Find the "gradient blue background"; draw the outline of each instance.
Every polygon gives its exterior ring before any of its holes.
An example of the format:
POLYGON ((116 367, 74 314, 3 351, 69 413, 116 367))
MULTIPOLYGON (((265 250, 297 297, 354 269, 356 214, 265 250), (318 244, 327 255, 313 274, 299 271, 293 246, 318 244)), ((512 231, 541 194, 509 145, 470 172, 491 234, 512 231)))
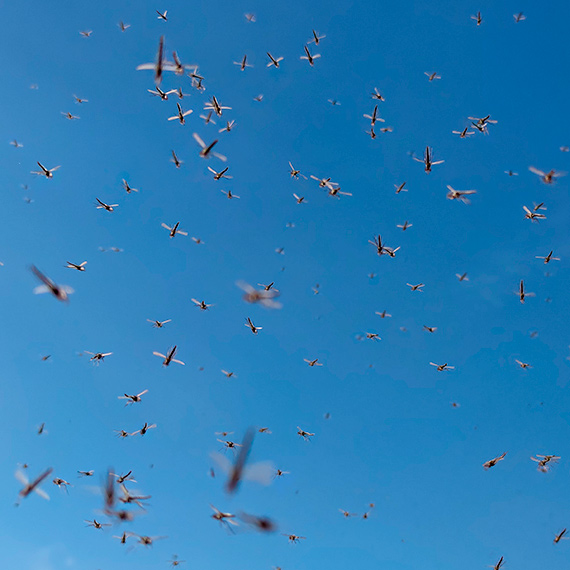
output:
POLYGON ((568 112, 568 4, 564 2, 356 2, 136 2, 104 0, 98 3, 1 2, 4 87, 0 90, 3 194, 0 229, 2 356, 0 395, 2 434, 0 568, 143 570, 166 567, 173 552, 189 562, 181 567, 244 570, 373 567, 399 569, 486 568, 504 555, 508 568, 568 568, 568 543, 551 544, 555 534, 570 524, 568 478, 569 409, 568 260, 570 256, 568 178, 546 187, 527 168, 569 170, 570 122, 568 112), (273 433, 255 438, 251 461, 270 459, 290 474, 266 488, 246 481, 235 498, 224 495, 222 472, 210 479, 210 452, 220 448, 214 432, 228 429, 239 442, 249 425, 269 427, 273 433), (138 483, 129 487, 152 496, 147 513, 128 525, 98 532, 82 521, 101 517, 100 483, 108 466, 123 472, 133 469, 138 483), (189 79, 167 74, 161 86, 189 92, 181 106, 195 110, 184 126, 165 120, 176 112, 175 96, 164 103, 146 92, 154 86, 152 73, 134 68, 153 60, 162 34, 168 56, 175 49, 184 62, 199 64, 206 92, 193 90, 189 79), (277 534, 228 533, 210 518, 209 502, 226 511, 271 515, 280 526, 277 534), (32 477, 48 466, 75 486, 67 493, 47 482, 50 503, 34 494, 14 509, 19 486, 12 473, 24 461, 32 477), (277 283, 284 309, 274 312, 242 302, 236 280, 277 283), (206 168, 223 164, 200 159, 193 131, 208 142, 219 137, 218 151, 228 156, 232 180, 214 182, 206 168), (47 295, 35 296, 30 264, 76 290, 68 307, 47 295), (234 131, 220 134, 197 117, 211 95, 233 108, 222 120, 236 119, 234 131), (307 175, 331 177, 354 196, 332 199, 312 181, 289 179, 288 160, 307 175), (393 133, 366 136, 374 86, 387 98, 378 107, 393 133), (129 552, 111 536, 124 530, 167 537, 148 549, 140 546, 129 552), (497 118, 488 135, 461 140, 450 132, 468 126, 467 115, 497 118), (313 52, 322 54, 313 68, 299 58, 313 28, 327 36, 313 52), (421 156, 427 144, 444 163, 427 175, 408 153, 421 156), (155 355, 176 343, 185 366, 163 368, 155 355), (478 191, 470 205, 445 200, 446 185, 478 191), (544 475, 528 457, 537 453, 562 455, 560 463, 544 475), (547 219, 535 225, 524 219, 523 205, 545 201, 547 219), (378 257, 368 240, 379 234, 398 251, 396 258, 378 257), (159 424, 143 438, 116 439, 113 429, 138 430, 145 421, 159 424), (160 223, 175 224, 205 242, 204 246, 180 235, 171 241, 160 223), (51 181, 31 175, 38 160, 48 167, 62 165, 51 181), (342 518, 339 508, 362 514, 370 502, 377 504, 369 520, 342 518), (143 402, 126 409, 117 396, 146 390, 143 402), (514 293, 521 278, 536 296, 521 305, 514 293), (83 350, 114 353, 98 367, 92 366, 83 350), (505 450, 508 457, 487 473, 480 465, 505 450), (285 58, 278 69, 266 69, 266 51, 285 58), (94 208, 95 197, 120 206, 110 213, 94 208), (551 251, 562 260, 546 266, 534 257, 551 251), (88 262, 85 274, 64 268, 65 261, 88 262), (254 68, 241 72, 233 63, 246 53, 254 68), (310 443, 297 438, 295 426, 317 433, 310 443), (191 297, 216 304, 206 313, 192 306, 191 297), (264 329, 255 337, 243 324, 247 316, 264 329), (153 329, 146 319, 173 319, 162 330, 153 329), (429 361, 454 365, 454 371, 438 373, 429 361), (126 195, 120 183, 124 177, 141 193, 126 195), (178 171, 169 160, 172 148, 185 163, 178 171), (308 537, 292 546, 280 531, 308 537), (358 340, 366 332, 380 333, 381 342, 358 340), (411 293, 406 283, 425 283, 424 293, 411 293), (96 470, 93 479, 77 479, 77 470, 96 470), (309 368, 302 358, 318 358, 325 366, 309 368), (409 192, 396 195, 393 186, 406 180, 409 192), (443 79, 429 83, 423 72, 437 71, 443 79), (479 10, 485 22, 478 28, 470 17, 479 10), (168 10, 168 22, 157 20, 155 10, 168 10), (308 205, 296 205, 292 192, 306 197, 308 205), (59 113, 69 111, 82 118, 69 122, 59 113), (533 369, 520 370, 514 359, 532 363, 533 369), (528 19, 515 25, 513 14, 523 11, 528 19), (454 274, 467 271, 470 281, 459 283, 454 274), (395 226, 407 220, 414 225, 404 233, 395 226), (233 370, 238 378, 226 379, 219 369, 233 370), (394 316, 383 320, 374 313, 385 309, 394 316), (120 20, 132 26, 123 34, 116 25, 120 20), (242 197, 230 202, 221 188, 242 197), (124 249, 119 253, 98 251, 113 246, 124 249), (90 101, 75 105, 72 93, 90 101), (439 327, 432 336, 423 325, 439 327), (14 137, 24 148, 7 145, 14 137), (43 421, 47 434, 35 434, 43 421))

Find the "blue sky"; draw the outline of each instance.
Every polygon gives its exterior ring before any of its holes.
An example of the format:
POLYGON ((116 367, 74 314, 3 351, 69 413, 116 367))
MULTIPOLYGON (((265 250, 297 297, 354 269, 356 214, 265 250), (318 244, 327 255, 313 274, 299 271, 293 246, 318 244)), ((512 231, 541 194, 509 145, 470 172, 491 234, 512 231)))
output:
POLYGON ((63 568, 91 570, 166 568, 173 553, 188 562, 181 568, 292 569, 378 566, 407 569, 486 568, 504 555, 507 569, 535 565, 565 569, 568 544, 551 541, 569 522, 567 507, 570 341, 567 324, 570 245, 568 177, 546 186, 527 167, 569 171, 570 120, 567 113, 568 5, 558 1, 540 7, 530 2, 297 2, 155 2, 103 1, 97 4, 18 2, 3 6, 4 77, 2 135, 3 205, 0 229, 0 285, 4 331, 0 408, 4 428, 0 546, 2 566, 52 570, 63 568), (289 474, 266 487, 245 481, 235 497, 224 493, 224 474, 208 475, 220 430, 239 442, 249 426, 268 426, 273 433, 256 435, 250 461, 270 460, 289 474), (100 531, 85 527, 84 518, 102 520, 100 486, 108 467, 136 475, 130 489, 152 495, 147 511, 131 523, 100 531), (161 88, 184 88, 183 109, 193 109, 184 126, 166 119, 176 113, 176 96, 164 102, 146 92, 154 87, 153 74, 135 67, 154 60, 161 34, 168 58, 175 49, 184 63, 198 64, 207 90, 198 93, 189 79, 166 73, 161 88), (210 503, 225 511, 271 515, 280 529, 264 536, 242 527, 230 535, 211 518, 210 503), (276 284, 284 308, 274 311, 243 302, 236 281, 276 284), (13 471, 24 462, 31 477, 52 466, 47 502, 35 494, 13 508, 20 488, 13 471), (75 291, 67 305, 48 295, 35 295, 31 264, 75 291), (230 180, 214 181, 206 166, 220 170, 223 162, 199 158, 194 131, 228 158, 230 180), (306 176, 329 177, 353 196, 329 197, 315 181, 290 178, 288 160, 306 176), (385 98, 378 110, 393 132, 367 136, 375 86, 385 98), (168 538, 129 551, 111 537, 125 531, 168 538), (450 133, 489 113, 499 122, 463 141, 450 133), (327 37, 311 52, 322 54, 312 68, 299 58, 313 28, 327 37), (208 126, 199 117, 211 95, 232 109, 208 126), (410 155, 421 157, 427 144, 443 162, 428 175, 410 155), (176 344, 184 366, 163 367, 155 355, 176 344), (477 190, 469 205, 446 199, 446 186, 477 190), (547 219, 534 224, 524 219, 523 207, 544 201, 547 219), (530 455, 562 455, 549 473, 538 473, 530 455), (146 435, 117 440, 113 430, 137 431, 145 421, 158 425, 146 435), (398 253, 379 257, 368 241, 379 234, 398 253), (50 180, 32 175, 37 163, 61 167, 50 180), (160 223, 178 223, 189 235, 170 239, 160 223), (142 402, 126 408, 118 396, 147 390, 142 402), (514 293, 521 279, 536 296, 521 304, 514 293), (361 514, 374 502, 371 518, 343 518, 338 508, 361 514), (95 367, 85 351, 114 353, 95 367), (267 51, 284 58, 279 69, 267 68, 267 51), (481 464, 506 451, 506 459, 486 472, 481 464), (71 482, 69 495, 50 482, 54 475, 71 482), (95 198, 120 205, 112 212, 95 209, 95 198), (256 337, 243 325, 247 316, 263 328, 256 337), (254 67, 241 72, 233 63, 245 55, 254 67), (191 297, 215 304, 207 312, 195 308, 191 297), (296 436, 297 426, 316 434, 309 443, 296 436), (538 258, 552 250, 561 260, 545 265, 538 258), (306 536, 300 544, 289 544, 281 532, 306 536), (456 369, 438 373, 429 362, 453 365, 456 369), (157 330, 145 319, 173 320, 157 330), (83 274, 64 266, 89 261, 83 274), (361 340, 365 332, 378 332, 382 341, 361 340), (170 162, 172 149, 184 163, 179 170, 170 162), (423 282, 425 292, 411 292, 406 284, 423 282), (323 366, 310 368, 303 359, 319 358, 323 366), (168 22, 157 20, 156 10, 168 10, 168 22), (92 470, 93 478, 77 478, 77 470, 92 470), (408 191, 396 195, 394 186, 406 181, 408 191), (126 194, 122 178, 140 191, 126 194), (232 190, 240 199, 228 200, 220 190, 232 190), (69 111, 81 119, 69 122, 60 113, 69 111), (235 130, 217 133, 232 118, 235 130), (122 34, 116 25, 120 20, 132 25, 122 34), (397 226, 407 220, 414 225, 403 233, 397 226), (516 359, 533 364, 527 371, 517 366, 516 359), (307 204, 297 205, 292 193, 305 197, 307 204), (469 17, 481 10, 481 27, 469 17), (425 71, 442 75, 429 83, 425 71), (393 317, 382 319, 374 312, 385 310, 393 317), (89 102, 76 105, 73 93, 89 102), (528 18, 515 24, 518 11, 528 18), (236 372, 229 380, 219 370, 236 372), (24 148, 8 146, 16 138, 24 148))

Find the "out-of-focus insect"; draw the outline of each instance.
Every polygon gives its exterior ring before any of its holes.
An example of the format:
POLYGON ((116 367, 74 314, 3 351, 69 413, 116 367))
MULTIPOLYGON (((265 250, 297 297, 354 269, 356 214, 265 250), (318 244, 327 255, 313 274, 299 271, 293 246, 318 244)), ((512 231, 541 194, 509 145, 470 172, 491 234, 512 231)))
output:
POLYGON ((484 469, 487 470, 494 466, 500 461, 504 459, 507 453, 506 451, 499 456, 487 461, 483 464, 484 469))
POLYGON ((557 257, 553 257, 553 251, 551 250, 548 254, 548 255, 544 257, 540 256, 535 256, 535 258, 540 259, 544 260, 544 264, 547 264, 551 261, 555 260, 559 260, 561 259, 557 257))
POLYGON ((210 506, 214 512, 214 514, 210 516, 216 520, 222 525, 225 525, 228 530, 231 530, 230 525, 238 526, 238 523, 233 520, 236 515, 231 513, 226 513, 219 510, 217 508, 210 504, 210 506))
POLYGON ((531 457, 531 461, 532 460, 538 463, 537 468, 540 471, 546 473, 549 469, 549 464, 558 462, 561 456, 549 455, 541 455, 537 454, 536 457, 531 457))
POLYGON ((135 403, 141 402, 142 400, 142 396, 147 393, 148 393, 148 388, 140 393, 135 395, 129 395, 125 393, 123 396, 119 396, 118 399, 126 399, 127 401, 125 405, 129 405, 135 403))
POLYGON ((556 535, 553 542, 556 544, 557 543, 561 540, 563 539, 567 539, 570 537, 563 536, 566 534, 567 530, 565 527, 561 532, 556 535))
POLYGON ((495 570, 500 570, 500 569, 504 564, 504 558, 502 555, 499 560, 493 565, 488 566, 492 568, 495 570))
POLYGON ((114 210, 114 208, 118 207, 118 204, 107 204, 100 200, 101 199, 96 198, 96 200, 99 205, 96 206, 97 209, 104 209, 109 212, 115 211, 114 210))
POLYGON ((100 530, 107 526, 111 526, 111 524, 109 523, 101 523, 99 522, 95 519, 91 520, 83 520, 88 524, 85 526, 90 526, 96 529, 100 530))
POLYGON ((297 427, 297 434, 306 441, 310 441, 310 438, 316 434, 314 433, 313 433, 305 431, 298 426, 297 427))
POLYGON ((179 364, 184 365, 185 363, 181 361, 174 358, 177 350, 176 344, 174 347, 168 350, 166 355, 165 355, 156 351, 152 354, 160 357, 164 359, 162 364, 166 367, 170 365, 171 361, 179 364))
POLYGON ((77 471, 78 475, 78 477, 90 477, 94 475, 94 470, 90 470, 88 471, 77 471))
POLYGON ((71 268, 75 269, 79 271, 85 271, 85 266, 87 263, 87 261, 82 262, 81 264, 75 264, 71 262, 67 261, 66 269, 67 268, 71 268))
POLYGON ((428 146, 426 146, 423 160, 415 157, 412 158, 416 161, 424 164, 424 169, 426 173, 431 172, 432 166, 435 165, 442 164, 445 160, 433 161, 432 158, 432 149, 428 146))
POLYGON ((47 178, 53 178, 53 173, 59 168, 61 168, 61 166, 55 166, 52 168, 46 168, 41 162, 37 162, 37 165, 42 169, 38 171, 36 171, 32 170, 32 174, 34 174, 38 176, 44 176, 47 178))
POLYGON ((72 288, 66 285, 58 285, 42 273, 34 266, 32 264, 31 270, 38 279, 43 282, 43 284, 34 288, 34 294, 40 294, 48 292, 52 293, 58 300, 66 302, 70 299, 67 297, 75 291, 72 288))
POLYGON ((518 292, 515 292, 519 297, 520 302, 524 304, 526 296, 527 297, 534 297, 536 293, 530 292, 525 292, 524 285, 524 281, 522 280, 521 279, 518 292))
MULTIPOLYGON (((15 475, 16 479, 24 486, 19 492, 19 497, 22 499, 28 497, 33 492, 35 492, 44 499, 49 500, 49 497, 46 492, 42 490, 39 486, 52 472, 54 468, 48 468, 35 479, 30 482, 27 476, 20 470, 16 470, 15 475)), ((15 504, 18 505, 19 501, 15 504)))
POLYGON ((297 543, 301 540, 307 539, 305 538, 307 537, 299 536, 294 534, 290 534, 282 533, 282 535, 287 537, 290 543, 297 543))
POLYGON ((233 465, 228 458, 219 453, 212 453, 211 456, 228 475, 228 477, 225 488, 228 493, 234 493, 238 488, 240 483, 243 479, 257 482, 264 485, 269 485, 272 481, 275 470, 274 466, 270 461, 259 462, 254 464, 246 465, 247 461, 253 442, 255 431, 250 427, 246 433, 240 446, 239 452, 233 465))
POLYGON ((256 530, 262 532, 275 532, 277 529, 277 525, 270 517, 253 515, 243 512, 242 511, 239 515, 240 520, 247 524, 251 526, 256 530))
POLYGON ((218 143, 217 139, 213 141, 210 145, 206 145, 199 135, 197 133, 193 133, 193 137, 201 148, 199 155, 203 158, 210 158, 210 156, 214 156, 224 162, 228 159, 225 156, 213 151, 214 146, 218 143))
POLYGON ((108 353, 93 353, 89 351, 83 351, 86 353, 91 355, 90 361, 97 365, 102 362, 103 362, 106 357, 111 355, 113 354, 112 352, 108 353))
POLYGON ((557 180, 559 178, 567 174, 564 172, 559 172, 553 169, 547 172, 544 172, 530 165, 529 170, 540 177, 541 182, 545 184, 554 184, 557 180))
POLYGON ((449 366, 447 363, 443 364, 440 365, 432 362, 429 364, 437 368, 438 372, 439 371, 453 370, 454 368, 453 366, 449 366))

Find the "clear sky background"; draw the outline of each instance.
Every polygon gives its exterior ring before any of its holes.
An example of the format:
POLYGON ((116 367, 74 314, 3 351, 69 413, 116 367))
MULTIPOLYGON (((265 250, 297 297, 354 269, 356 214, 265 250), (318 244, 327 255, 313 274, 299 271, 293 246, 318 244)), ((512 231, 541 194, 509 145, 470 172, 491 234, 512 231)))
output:
POLYGON ((239 2, 52 2, 2 2, 3 88, 0 92, 2 191, 0 234, 0 280, 2 328, 0 567, 39 570, 143 570, 166 568, 173 553, 188 562, 181 568, 309 570, 315 568, 482 569, 504 556, 507 568, 568 568, 570 543, 551 541, 569 523, 569 261, 570 257, 568 177, 549 187, 527 168, 570 170, 568 104, 568 4, 564 2, 352 2, 239 2), (227 430, 240 442, 248 426, 269 427, 272 434, 257 434, 250 461, 269 460, 289 474, 265 487, 246 481, 236 496, 226 496, 222 471, 209 476, 218 431, 227 430), (101 531, 85 527, 84 519, 105 520, 99 487, 109 466, 137 477, 129 489, 152 495, 148 509, 131 523, 101 531), (138 64, 154 61, 161 34, 168 58, 175 49, 184 63, 198 63, 206 91, 193 89, 190 78, 166 73, 162 88, 184 88, 183 109, 194 109, 184 125, 166 119, 176 113, 176 96, 164 102, 146 92, 154 87, 152 71, 135 71, 138 64), (210 503, 225 511, 269 515, 279 524, 278 533, 261 535, 241 525, 234 536, 211 519, 210 503), (276 284, 284 307, 273 311, 245 303, 235 281, 276 284), (20 486, 13 473, 24 462, 31 478, 50 466, 55 472, 43 486, 51 501, 33 495, 14 508, 20 486), (35 295, 31 264, 75 291, 67 306, 49 295, 35 295), (206 167, 222 168, 221 161, 200 159, 194 131, 228 157, 230 180, 215 182, 206 167), (307 176, 330 177, 353 196, 331 198, 312 180, 290 179, 288 160, 307 176), (378 110, 393 132, 367 136, 375 86, 385 98, 378 110), (489 115, 499 123, 463 141, 450 132, 469 125, 467 117, 489 115), (126 531, 168 538, 129 550, 111 537, 126 531), (199 117, 212 94, 232 109, 208 126, 199 117), (312 52, 321 54, 313 68, 299 58, 313 28, 327 37, 312 52), (410 154, 421 157, 427 144, 443 162, 428 175, 410 154), (547 219, 535 225, 524 219, 523 205, 545 202, 547 219), (155 355, 176 344, 185 366, 163 367, 155 355), (446 199, 446 185, 477 191, 469 205, 446 199), (377 234, 398 251, 395 258, 378 257, 370 241, 377 234), (549 473, 539 473, 530 455, 562 455, 549 473), (145 435, 118 440, 113 430, 137 431, 145 421, 159 426, 145 435), (61 167, 51 180, 31 175, 37 163, 61 167), (146 390, 142 402, 126 408, 118 395, 146 390), (160 223, 177 223, 190 234, 171 239, 160 223), (515 294, 521 279, 536 296, 521 304, 515 294), (112 213, 95 209, 95 198, 120 205, 112 213), (114 353, 96 367, 85 351, 114 353), (267 68, 267 51, 284 58, 279 69, 267 68), (486 472, 481 464, 506 451, 506 459, 486 472), (73 484, 68 493, 50 483, 55 475, 73 484), (256 337, 243 325, 247 316, 263 328, 256 337), (191 297, 215 304, 207 312, 194 307, 191 297), (538 258, 552 250, 561 260, 545 265, 538 258), (297 437, 297 426, 316 434, 309 443, 297 437), (253 67, 241 72, 235 64, 246 53, 253 67), (448 363, 456 369, 440 373, 428 362, 448 363), (307 537, 299 544, 289 544, 283 532, 307 537), (63 266, 88 260, 84 274, 63 266), (235 130, 219 134, 225 120, 235 119, 235 130), (179 170, 170 162, 172 148, 184 163, 179 170), (173 320, 157 330, 145 319, 173 320), (303 358, 318 358, 325 366, 309 368, 303 358), (365 332, 378 332, 382 341, 361 340, 365 332), (411 292, 406 284, 423 282, 425 292, 411 292), (126 195, 123 177, 140 192, 126 195), (241 198, 229 201, 219 190, 231 190, 241 198), (76 471, 94 469, 93 478, 79 478, 76 471), (168 10, 168 22, 157 20, 156 10, 168 10), (395 194, 394 186, 406 181, 407 193, 395 194), (376 506, 367 520, 360 518, 372 501, 376 506), (60 113, 69 111, 81 119, 69 122, 60 113), (414 225, 404 232, 395 226, 407 220, 414 225), (528 19, 515 23, 512 15, 522 11, 528 19), (339 508, 360 514, 345 520, 339 508), (393 317, 382 319, 374 312, 386 309, 393 317), (481 10, 481 27, 469 17, 481 10), (117 25, 120 20, 132 26, 122 33, 117 25), (429 83, 425 71, 442 75, 429 83), (523 371, 514 359, 533 365, 523 371), (294 192, 309 202, 298 206, 294 192), (89 102, 76 105, 73 93, 89 102), (236 372, 228 380, 220 369, 236 372), (8 146, 16 138, 24 148, 8 146))

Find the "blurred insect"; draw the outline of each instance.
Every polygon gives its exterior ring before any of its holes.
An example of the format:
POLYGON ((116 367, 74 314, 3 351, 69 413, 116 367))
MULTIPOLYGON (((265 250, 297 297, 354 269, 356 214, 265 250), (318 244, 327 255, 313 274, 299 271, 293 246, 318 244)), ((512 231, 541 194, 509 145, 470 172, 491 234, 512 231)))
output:
POLYGON ((377 88, 374 88, 374 92, 371 95, 372 99, 378 100, 383 102, 384 101, 385 101, 384 97, 381 95, 377 88))
POLYGON ((264 516, 259 516, 248 514, 242 511, 239 515, 240 520, 247 524, 251 526, 256 530, 262 532, 274 532, 277 530, 277 526, 275 522, 268 517, 264 516))
POLYGON ((368 243, 375 246, 379 256, 386 254, 391 257, 395 257, 395 253, 400 249, 400 247, 394 248, 396 249, 383 245, 381 235, 379 235, 372 240, 368 240, 368 243))
POLYGON ((35 492, 44 499, 49 500, 49 495, 38 486, 53 472, 53 468, 48 468, 35 479, 31 483, 23 471, 19 470, 15 471, 15 477, 24 487, 19 492, 19 496, 20 498, 16 504, 19 505, 19 501, 29 496, 33 492, 35 492))
POLYGON ((392 315, 387 313, 387 312, 388 311, 384 310, 381 312, 376 311, 375 314, 379 315, 382 318, 392 317, 392 315))
POLYGON ((90 477, 94 475, 94 470, 91 470, 87 471, 77 471, 79 477, 90 477))
POLYGON ((175 164, 176 168, 180 168, 180 167, 183 163, 183 161, 179 160, 174 150, 171 150, 172 158, 169 160, 175 164))
POLYGON ((112 352, 108 353, 93 353, 89 351, 83 351, 87 354, 88 354, 92 355, 90 359, 90 361, 97 365, 104 361, 105 358, 113 354, 112 352))
POLYGON ((226 451, 230 449, 235 452, 236 448, 242 447, 242 444, 240 444, 230 441, 219 439, 216 440, 225 445, 221 448, 226 451))
MULTIPOLYGON (((156 85, 160 85, 162 78, 163 71, 164 67, 164 36, 161 36, 159 40, 159 44, 155 63, 148 63, 137 66, 136 70, 154 70, 155 74, 155 81, 156 85)), ((166 17, 166 11, 165 14, 166 17)))
POLYGON ((310 438, 315 435, 315 433, 311 433, 303 430, 298 426, 297 427, 297 434, 306 441, 310 441, 310 438))
POLYGON ((84 522, 88 523, 86 526, 101 530, 105 527, 110 526, 112 525, 109 523, 101 523, 99 522, 95 519, 91 520, 84 520, 84 522))
POLYGON ((429 364, 437 368, 437 371, 441 371, 452 370, 455 368, 452 366, 448 366, 448 364, 447 363, 439 365, 435 363, 431 362, 429 364))
POLYGON ((375 105, 375 106, 371 115, 365 114, 364 113, 363 117, 371 120, 371 125, 373 128, 377 121, 381 122, 385 122, 384 119, 380 118, 378 115, 378 105, 375 105))
POLYGON ((558 172, 554 170, 550 170, 549 172, 543 172, 530 165, 529 170, 540 177, 541 182, 545 184, 554 184, 557 180, 559 178, 567 174, 564 172, 558 172))
POLYGON ((215 305, 212 304, 206 304, 205 301, 199 301, 193 298, 191 300, 194 304, 197 307, 201 310, 204 311, 210 309, 208 308, 215 305))
POLYGON ((307 537, 300 536, 293 534, 288 534, 282 533, 282 535, 287 537, 290 543, 297 543, 301 540, 307 539, 305 538, 307 537))
POLYGON ((224 162, 228 159, 226 157, 212 150, 214 146, 218 143, 217 139, 213 141, 210 145, 206 145, 197 133, 193 133, 194 138, 201 148, 199 155, 203 158, 210 158, 210 156, 214 156, 224 162))
POLYGON ((505 457, 507 453, 508 452, 504 452, 503 454, 485 462, 483 465, 484 469, 487 470, 494 466, 500 461, 502 461, 505 457))
POLYGON ((424 72, 424 74, 429 78, 427 79, 431 82, 437 79, 441 79, 441 76, 437 75, 437 73, 435 72, 424 72))
POLYGON ((463 191, 456 190, 449 185, 447 185, 448 192, 446 198, 452 200, 458 200, 466 204, 470 204, 470 200, 465 196, 470 195, 477 193, 477 190, 461 190, 463 191))
POLYGON ((141 495, 133 495, 129 493, 125 486, 121 482, 120 486, 123 496, 118 498, 120 502, 127 504, 133 503, 143 509, 144 509, 143 501, 145 501, 151 498, 150 494, 145 496, 141 495))
POLYGON ((270 58, 270 62, 266 66, 269 67, 273 66, 277 68, 281 67, 280 66, 279 63, 284 59, 283 57, 279 57, 275 58, 268 52, 266 52, 269 58, 270 58))
POLYGON ((531 457, 531 461, 532 460, 538 463, 537 468, 540 471, 546 473, 550 467, 549 463, 557 463, 561 456, 549 455, 538 455, 537 453, 536 457, 531 457))
POLYGON ((96 198, 96 200, 99 205, 96 206, 97 209, 104 209, 109 212, 115 211, 114 210, 114 208, 118 207, 118 204, 107 204, 100 200, 101 199, 96 198))
POLYGON ((538 222, 538 220, 542 219, 546 219, 545 215, 538 212, 537 213, 537 209, 533 209, 533 211, 529 210, 528 206, 523 206, 523 210, 525 211, 525 219, 529 219, 532 222, 538 222))
POLYGON ((193 110, 191 109, 184 111, 179 103, 177 103, 177 114, 168 118, 167 121, 177 120, 180 122, 179 123, 184 125, 186 121, 185 117, 193 113, 193 110))
POLYGON ((248 303, 258 303, 267 309, 279 309, 283 306, 277 301, 273 300, 280 295, 280 294, 278 289, 273 288, 273 282, 268 285, 269 286, 257 284, 264 289, 257 289, 244 281, 237 281, 236 284, 244 293, 242 299, 248 303))
POLYGON ((452 135, 453 134, 459 135, 459 138, 467 138, 473 134, 474 134, 474 131, 469 131, 468 128, 470 127, 466 127, 461 131, 452 131, 452 135))
POLYGON ((551 250, 546 257, 539 256, 535 256, 535 258, 539 259, 543 259, 544 263, 544 264, 548 264, 551 261, 555 260, 559 260, 561 259, 557 257, 553 257, 553 251, 551 250))
POLYGON ((502 555, 501 557, 496 564, 489 566, 495 570, 500 570, 500 569, 504 564, 504 558, 502 555))
POLYGON ((251 329, 252 333, 257 335, 259 330, 262 330, 263 327, 256 327, 249 317, 245 319, 247 320, 246 321, 245 326, 249 327, 251 329))
POLYGON ((217 508, 210 504, 210 506, 214 512, 214 514, 210 516, 216 520, 222 525, 225 525, 227 529, 231 531, 230 525, 239 526, 233 519, 235 518, 235 514, 229 513, 225 513, 217 509, 217 508))
POLYGON ((567 539, 570 537, 563 536, 566 534, 567 530, 565 527, 561 532, 556 535, 553 541, 555 545, 558 542, 563 539, 567 539))
POLYGON ((66 285, 57 285, 50 279, 42 273, 34 266, 32 264, 31 270, 38 279, 43 282, 43 284, 34 288, 34 294, 40 294, 48 292, 52 293, 58 300, 66 302, 70 299, 67 297, 75 291, 72 288, 66 285))
POLYGON ((514 293, 519 296, 519 298, 520 302, 524 304, 526 296, 527 297, 534 297, 536 293, 529 292, 525 292, 524 286, 524 282, 522 279, 520 282, 519 291, 514 293))
POLYGON ((254 66, 252 65, 247 63, 247 55, 244 55, 241 61, 239 62, 235 62, 235 61, 232 63, 239 66, 241 71, 243 71, 248 67, 252 68, 254 66))
POLYGON ((432 149, 428 146, 426 146, 423 160, 415 157, 412 158, 416 161, 424 164, 425 168, 424 169, 426 173, 431 172, 432 166, 442 164, 445 160, 435 161, 435 163, 432 159, 432 149))
POLYGON ((87 263, 87 261, 82 262, 81 264, 75 264, 71 262, 67 261, 66 269, 67 268, 71 268, 75 269, 79 271, 85 271, 85 266, 87 263))
POLYGON ((204 105, 204 110, 209 110, 215 112, 217 116, 221 117, 224 110, 230 110, 233 108, 226 106, 222 106, 219 102, 215 96, 212 96, 210 100, 204 105))
POLYGON ((130 537, 136 537, 138 545, 139 543, 147 547, 152 546, 155 541, 160 540, 167 538, 166 536, 158 536, 152 537, 144 535, 139 535, 135 533, 129 532, 126 534, 130 537))
POLYGON ((171 319, 166 320, 162 321, 154 320, 147 319, 147 321, 153 323, 153 327, 156 328, 161 328, 166 324, 169 322, 171 322, 171 319))
POLYGON ((483 21, 482 18, 480 10, 475 16, 471 16, 471 19, 475 21, 477 26, 480 26, 483 21))
POLYGON ((154 352, 152 354, 160 357, 164 359, 162 364, 166 367, 170 365, 171 361, 179 364, 184 365, 185 363, 181 361, 174 358, 177 350, 176 344, 174 347, 168 350, 166 355, 158 352, 154 352))
POLYGON ((236 492, 239 486, 240 482, 244 479, 257 482, 264 485, 269 485, 272 481, 275 469, 272 463, 267 461, 246 465, 249 454, 253 443, 255 432, 252 428, 248 428, 242 442, 239 446, 239 452, 233 465, 228 458, 219 453, 212 453, 211 456, 228 475, 225 490, 230 494, 236 492))
POLYGON ((125 405, 127 406, 131 404, 141 402, 142 400, 142 395, 146 394, 148 392, 148 388, 140 393, 135 395, 129 395, 125 393, 123 396, 119 396, 118 399, 126 399, 127 401, 125 405))
POLYGON ((326 35, 319 36, 317 32, 314 30, 312 30, 312 33, 313 39, 309 40, 308 44, 309 43, 313 43, 314 41, 315 45, 317 45, 321 42, 320 41, 326 37, 326 35))
POLYGON ((184 231, 178 229, 180 222, 178 222, 172 227, 171 227, 164 223, 161 223, 161 226, 169 231, 170 238, 173 238, 178 234, 185 236, 188 236, 188 233, 184 231))
POLYGON ((305 60, 307 60, 311 67, 314 65, 314 60, 320 58, 320 54, 311 54, 307 45, 304 46, 305 55, 300 57, 300 59, 305 60))
POLYGON ((213 180, 218 181, 222 179, 231 179, 234 177, 225 174, 229 170, 229 166, 225 168, 220 171, 216 171, 216 170, 208 166, 208 170, 213 174, 214 174, 213 180))
POLYGON ((319 366, 323 366, 323 364, 318 362, 318 357, 317 359, 311 360, 307 359, 303 359, 310 367, 319 366))
POLYGON ((152 429, 157 427, 157 425, 155 424, 148 425, 148 424, 146 421, 145 423, 141 429, 139 430, 130 435, 135 435, 139 433, 142 435, 140 436, 144 436, 149 429, 152 429))

